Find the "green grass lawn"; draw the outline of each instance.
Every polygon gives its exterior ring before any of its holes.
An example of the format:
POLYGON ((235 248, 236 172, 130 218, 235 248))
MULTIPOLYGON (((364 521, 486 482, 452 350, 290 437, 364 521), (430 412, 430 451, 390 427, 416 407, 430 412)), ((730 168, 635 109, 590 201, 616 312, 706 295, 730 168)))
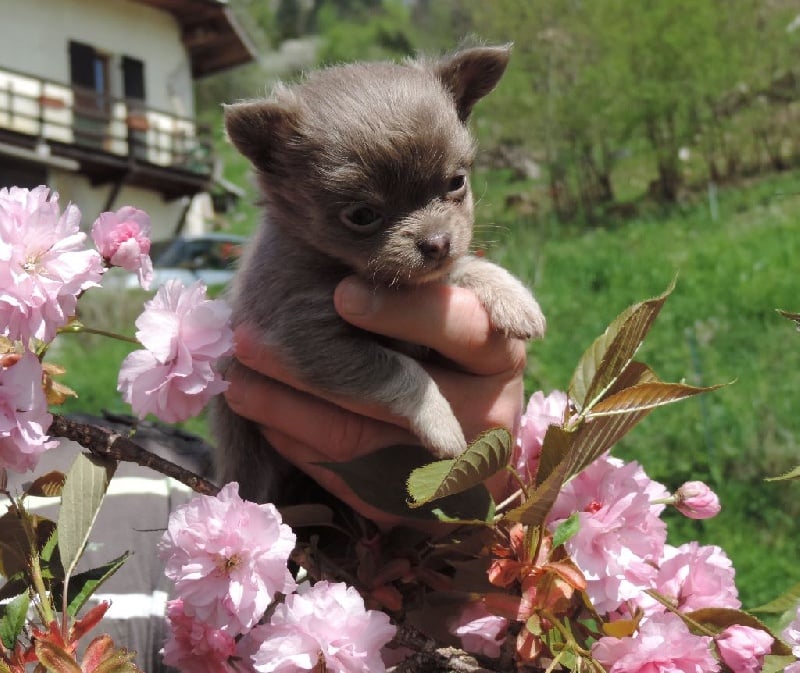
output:
MULTIPOLYGON (((641 461, 649 475, 673 488, 690 479, 707 480, 723 498, 723 512, 715 519, 701 523, 670 516, 671 541, 676 544, 692 539, 722 546, 734 561, 745 607, 768 600, 800 580, 800 501, 797 483, 764 483, 763 477, 778 474, 800 463, 800 334, 773 309, 800 310, 800 285, 797 272, 800 255, 800 177, 791 173, 719 193, 719 219, 712 221, 705 201, 605 229, 584 230, 544 221, 516 219, 503 209, 503 194, 531 186, 508 183, 505 173, 477 176, 479 234, 489 255, 532 284, 549 320, 546 340, 531 345, 526 383, 527 391, 565 389, 582 352, 626 306, 662 292, 677 274, 677 285, 638 357, 651 365, 663 380, 705 385, 734 382, 724 389, 654 412, 614 450, 619 457, 641 461)), ((68 382, 82 395, 64 408, 69 411, 127 410, 115 390, 118 367, 131 346, 86 335, 64 335, 48 357, 69 366, 68 382)), ((135 293, 124 298, 89 292, 83 301, 82 317, 87 324, 133 333, 133 322, 146 295, 135 293)), ((186 424, 189 430, 206 434, 203 419, 186 424)))

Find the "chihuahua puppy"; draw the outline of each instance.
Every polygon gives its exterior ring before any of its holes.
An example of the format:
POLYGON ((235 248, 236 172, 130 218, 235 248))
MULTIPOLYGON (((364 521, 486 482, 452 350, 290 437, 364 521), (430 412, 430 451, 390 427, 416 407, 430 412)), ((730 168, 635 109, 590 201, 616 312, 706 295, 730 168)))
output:
MULTIPOLYGON (((506 271, 487 260, 468 255, 473 229, 473 200, 468 176, 476 148, 466 124, 474 104, 494 88, 506 68, 510 50, 505 47, 468 48, 441 60, 342 65, 313 72, 297 85, 276 87, 269 98, 226 106, 225 123, 230 140, 255 168, 266 216, 244 253, 230 290, 235 322, 258 327, 265 342, 278 347, 287 364, 311 386, 325 393, 379 403, 407 419, 411 430, 436 458, 455 457, 467 447, 467 440, 447 400, 417 360, 343 321, 333 309, 333 289, 346 275, 357 274, 375 286, 394 287, 446 282, 474 290, 485 308, 496 331, 526 340, 543 335, 546 320, 528 288, 506 271)), ((211 411, 217 443, 216 465, 218 482, 238 481, 243 498, 284 504, 299 499, 286 496, 290 470, 252 423, 235 415, 220 396, 211 411)))

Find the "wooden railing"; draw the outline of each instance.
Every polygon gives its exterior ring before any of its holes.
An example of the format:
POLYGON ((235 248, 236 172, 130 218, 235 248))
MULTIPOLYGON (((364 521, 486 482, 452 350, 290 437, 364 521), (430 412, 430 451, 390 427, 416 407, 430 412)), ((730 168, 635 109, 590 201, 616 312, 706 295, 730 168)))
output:
POLYGON ((141 101, 108 97, 91 90, 0 68, 0 128, 44 140, 76 147, 86 150, 106 153, 153 164, 208 175, 212 167, 210 134, 198 129, 192 119, 149 108, 141 101))

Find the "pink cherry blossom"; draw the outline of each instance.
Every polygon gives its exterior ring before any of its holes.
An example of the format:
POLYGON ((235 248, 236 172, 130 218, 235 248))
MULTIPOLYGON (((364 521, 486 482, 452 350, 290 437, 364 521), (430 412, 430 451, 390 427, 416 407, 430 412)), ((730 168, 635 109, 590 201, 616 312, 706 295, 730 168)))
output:
POLYGON ((321 658, 328 673, 382 673, 386 670, 379 651, 394 635, 396 630, 385 613, 365 609, 362 597, 355 589, 344 584, 321 581, 304 591, 286 597, 285 602, 277 606, 268 625, 253 630, 262 640, 262 645, 254 657, 254 669, 260 673, 289 673, 315 669, 321 658))
POLYGON ((640 598, 643 589, 651 588, 657 574, 655 564, 661 557, 666 537, 666 526, 658 516, 665 506, 651 503, 669 496, 664 486, 649 479, 637 462, 626 463, 609 457, 601 457, 563 487, 547 519, 551 531, 574 512, 578 512, 579 530, 565 545, 571 557, 587 579, 587 592, 599 613, 608 613, 617 609, 623 602, 640 598))
POLYGON ((217 359, 231 351, 233 342, 232 331, 229 325, 230 309, 223 301, 206 299, 206 287, 199 281, 186 288, 178 281, 170 280, 162 286, 136 321, 138 339, 146 349, 132 352, 122 363, 117 388, 141 419, 151 412, 166 422, 176 422, 198 414, 212 396, 226 390, 227 384, 214 366, 217 359))
POLYGON ((237 483, 229 483, 215 496, 197 496, 190 502, 176 509, 170 517, 167 530, 159 543, 159 554, 165 562, 165 574, 173 581, 182 600, 186 614, 215 628, 235 633, 241 633, 253 626, 262 616, 278 592, 287 593, 295 589, 295 583, 287 567, 287 560, 295 545, 295 534, 282 521, 277 509, 271 504, 258 505, 239 498, 237 483))
POLYGON ((42 368, 37 356, 27 351, 20 356, 16 354, 6 354, 0 358, 0 470, 7 468, 21 472, 35 468, 40 455, 45 451, 58 445, 58 441, 51 441, 46 433, 52 421, 52 416, 48 413, 46 400, 42 387, 42 368))
POLYGON ((465 606, 456 618, 448 624, 450 632, 460 638, 464 650, 472 653, 485 655, 489 657, 498 657, 508 628, 508 620, 502 617, 491 614, 482 602, 472 602, 465 606))
POLYGON ((233 635, 197 620, 185 613, 183 600, 178 599, 169 602, 167 606, 167 618, 169 626, 169 634, 162 651, 164 663, 184 673, 236 673, 237 669, 229 664, 229 660, 236 652, 236 642, 233 635))
POLYGON ((521 416, 520 428, 512 460, 512 464, 525 483, 532 483, 536 475, 543 442, 547 430, 550 425, 559 425, 563 422, 568 399, 565 393, 560 391, 554 391, 545 397, 542 391, 538 391, 530 397, 525 413, 521 416))
POLYGON ((742 625, 732 625, 716 636, 715 640, 722 661, 731 669, 732 673, 759 673, 762 669, 765 655, 770 652, 774 638, 765 631, 742 625))
POLYGON ((737 609, 741 607, 735 582, 735 572, 732 562, 720 547, 712 545, 701 546, 696 542, 690 542, 677 547, 665 546, 663 558, 660 563, 655 582, 656 591, 672 599, 679 610, 689 612, 703 608, 726 608, 737 609))
POLYGON ((125 206, 117 211, 102 213, 94 223, 92 229, 92 237, 101 255, 111 266, 118 266, 138 273, 139 281, 142 288, 149 289, 153 274, 152 262, 149 256, 151 223, 150 218, 144 211, 129 206, 125 206))
POLYGON ((637 633, 633 636, 621 638, 607 637, 600 638, 592 647, 592 655, 605 669, 608 673, 712 673, 720 670, 720 666, 710 650, 711 638, 692 634, 681 618, 669 611, 652 617, 642 622, 637 633))
POLYGON ((683 484, 675 493, 675 507, 688 518, 697 519, 707 519, 716 516, 721 510, 719 498, 706 484, 700 481, 691 481, 683 484))
POLYGON ((101 258, 97 251, 85 248, 85 234, 79 231, 80 210, 70 203, 61 214, 57 194, 43 185, 31 190, 14 187, 0 189, 0 334, 12 339, 26 342, 32 337, 45 341, 52 340, 58 328, 66 324, 75 313, 78 295, 83 291, 99 284, 103 270, 101 258))

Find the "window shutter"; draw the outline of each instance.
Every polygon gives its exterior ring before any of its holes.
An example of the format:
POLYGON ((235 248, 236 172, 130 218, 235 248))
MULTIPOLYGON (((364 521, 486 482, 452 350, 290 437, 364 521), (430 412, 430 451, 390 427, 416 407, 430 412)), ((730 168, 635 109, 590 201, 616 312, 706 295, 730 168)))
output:
POLYGON ((144 101, 146 97, 144 74, 144 65, 143 61, 127 56, 123 56, 121 65, 123 76, 123 91, 125 99, 132 99, 144 101))
POLYGON ((78 42, 70 41, 69 46, 70 70, 72 84, 90 89, 94 89, 96 84, 95 77, 95 65, 96 57, 94 48, 88 45, 78 42))

